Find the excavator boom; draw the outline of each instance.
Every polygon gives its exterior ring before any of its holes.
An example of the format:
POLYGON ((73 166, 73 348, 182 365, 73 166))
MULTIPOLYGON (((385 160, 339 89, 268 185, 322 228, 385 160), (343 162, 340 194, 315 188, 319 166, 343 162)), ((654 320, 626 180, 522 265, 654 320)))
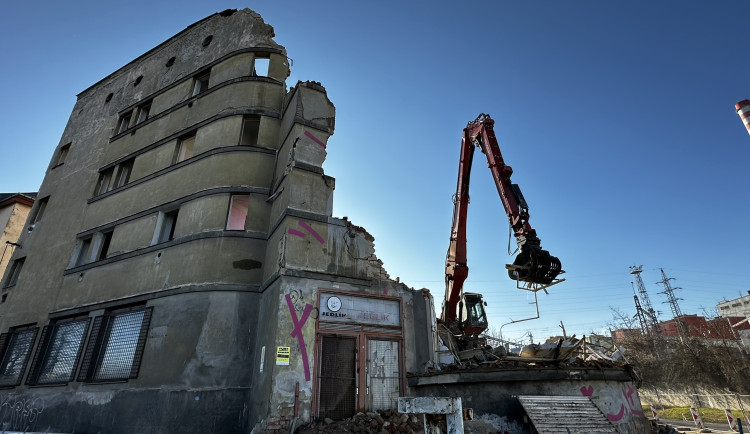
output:
MULTIPOLYGON (((477 146, 485 155, 519 249, 519 253, 513 263, 506 266, 510 278, 516 281, 519 288, 537 291, 560 282, 557 277, 562 271, 560 260, 541 248, 541 243, 534 230, 529 223, 529 209, 518 185, 511 183, 512 168, 504 163, 494 131, 494 122, 489 115, 482 114, 474 121, 469 123, 463 132, 456 194, 454 198, 454 211, 450 243, 446 259, 446 296, 444 301, 442 319, 448 322, 461 321, 459 310, 462 294, 463 284, 468 275, 468 268, 466 260, 466 225, 469 200, 469 186, 474 151, 477 146)), ((474 294, 472 305, 476 306, 478 294, 474 294)), ((478 302, 482 304, 481 295, 478 302)))

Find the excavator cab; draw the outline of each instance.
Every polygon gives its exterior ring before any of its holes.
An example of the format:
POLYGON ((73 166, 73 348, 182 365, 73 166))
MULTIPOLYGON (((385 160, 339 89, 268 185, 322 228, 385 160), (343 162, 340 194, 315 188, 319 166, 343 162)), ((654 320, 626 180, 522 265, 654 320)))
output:
POLYGON ((488 327, 488 323, 484 307, 485 303, 481 294, 475 293, 463 293, 459 302, 459 312, 458 321, 464 336, 477 336, 485 331, 488 327))

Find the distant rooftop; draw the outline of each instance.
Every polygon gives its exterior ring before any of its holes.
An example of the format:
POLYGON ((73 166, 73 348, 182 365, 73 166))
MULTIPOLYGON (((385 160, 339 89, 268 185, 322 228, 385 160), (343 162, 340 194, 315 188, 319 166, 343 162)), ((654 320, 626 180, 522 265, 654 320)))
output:
POLYGON ((0 206, 4 206, 11 202, 17 201, 24 202, 30 202, 29 205, 34 202, 37 196, 37 192, 31 192, 21 193, 18 192, 14 193, 0 193, 0 206))

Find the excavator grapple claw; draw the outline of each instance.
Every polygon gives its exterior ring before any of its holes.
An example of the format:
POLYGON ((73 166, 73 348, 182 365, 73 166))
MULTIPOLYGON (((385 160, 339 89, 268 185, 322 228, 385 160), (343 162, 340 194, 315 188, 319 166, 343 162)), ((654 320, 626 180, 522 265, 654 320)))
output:
POLYGON ((550 255, 548 251, 539 249, 531 249, 518 254, 512 265, 507 265, 508 273, 510 278, 518 281, 544 285, 549 285, 553 283, 562 270, 561 262, 558 258, 550 255))

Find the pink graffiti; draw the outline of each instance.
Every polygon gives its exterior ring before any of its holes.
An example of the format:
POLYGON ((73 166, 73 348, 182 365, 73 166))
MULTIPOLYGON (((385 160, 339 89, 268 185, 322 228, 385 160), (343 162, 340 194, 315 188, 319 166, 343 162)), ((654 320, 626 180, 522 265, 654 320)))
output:
POLYGON ((306 346, 302 332, 302 328, 305 324, 313 309, 313 305, 307 304, 306 305, 303 312, 301 318, 298 319, 293 303, 289 294, 285 294, 285 298, 289 309, 293 324, 293 329, 289 336, 297 338, 300 349, 306 381, 310 381, 310 371, 306 348, 306 346))
POLYGON ((309 138, 324 148, 326 148, 326 146, 322 141, 317 138, 312 134, 310 132, 306 131, 304 134, 309 138))
POLYGON ((623 404, 622 403, 621 408, 619 413, 615 415, 612 415, 608 413, 606 416, 607 416, 608 420, 615 422, 621 420, 625 412, 625 405, 623 404))
MULTIPOLYGON (((627 384, 627 390, 621 390, 624 399, 628 406, 622 403, 619 412, 615 414, 607 413, 606 416, 610 421, 615 422, 620 421, 625 414, 643 415, 643 411, 638 408, 634 398, 635 391, 630 384, 627 384)), ((594 386, 585 386, 580 388, 580 390, 583 396, 591 397, 594 393, 594 386)))
MULTIPOLYGON (((317 240, 321 244, 325 243, 324 242, 323 238, 310 226, 301 220, 297 223, 317 240)), ((308 235, 307 234, 298 230, 289 228, 287 233, 304 238, 308 235)))
POLYGON ((383 294, 386 295, 388 295, 389 291, 389 287, 387 285, 383 290, 383 294))

